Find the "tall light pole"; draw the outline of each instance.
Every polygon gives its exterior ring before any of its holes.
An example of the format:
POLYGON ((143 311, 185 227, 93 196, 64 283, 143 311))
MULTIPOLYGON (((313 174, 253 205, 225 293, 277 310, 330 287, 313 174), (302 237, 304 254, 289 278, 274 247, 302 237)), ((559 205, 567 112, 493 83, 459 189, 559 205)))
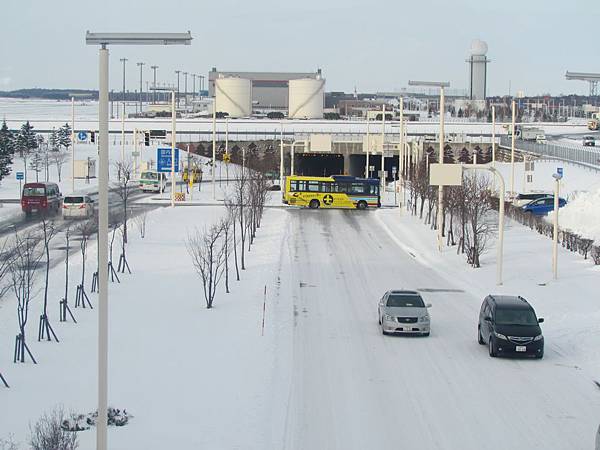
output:
POLYGON ((196 79, 197 75, 196 74, 192 74, 193 85, 192 94, 192 104, 195 100, 196 92, 196 79))
POLYGON ((385 189, 386 179, 384 161, 385 163, 385 112, 386 108, 384 103, 382 106, 382 125, 381 138, 382 142, 381 157, 381 167, 380 176, 381 194, 384 195, 385 193, 385 189))
POLYGON ((553 277, 556 281, 557 277, 557 269, 558 247, 558 226, 559 204, 560 182, 563 176, 561 168, 557 172, 552 175, 555 180, 554 207, 553 234, 553 254, 552 261, 553 277))
POLYGON ((367 127, 366 132, 367 148, 366 157, 365 176, 366 178, 370 178, 370 166, 369 168, 370 160, 370 119, 369 112, 368 108, 366 112, 367 116, 367 127))
POLYGON ((515 128, 516 126, 515 122, 516 118, 516 104, 514 100, 512 102, 512 115, 511 134, 512 132, 511 141, 511 166, 510 189, 510 195, 514 197, 514 189, 515 167, 515 144, 516 132, 515 128))
POLYGON ((180 70, 176 70, 175 72, 177 76, 177 108, 179 108, 180 90, 180 75, 181 71, 180 70))
POLYGON ((96 443, 96 450, 107 450, 108 371, 108 273, 105 269, 108 265, 108 180, 109 166, 108 149, 109 97, 108 45, 171 45, 182 44, 189 45, 192 39, 190 32, 184 33, 91 33, 87 31, 86 36, 86 45, 99 45, 99 161, 98 184, 99 199, 98 234, 99 293, 98 310, 98 409, 96 443))
POLYGON ((212 148, 212 178, 213 200, 217 199, 216 198, 215 174, 216 170, 216 96, 213 103, 212 129, 212 138, 213 143, 212 148))
MULTIPOLYGON (((176 118, 175 95, 174 89, 171 93, 171 105, 172 121, 171 158, 171 207, 175 207, 175 168, 176 136, 176 118)), ((188 177, 192 175, 188 171, 188 177)))
POLYGON ((203 75, 199 75, 200 79, 200 90, 201 92, 200 97, 202 98, 203 93, 204 89, 204 81, 205 77, 203 75))
POLYGON ((122 100, 124 105, 125 103, 125 97, 126 85, 125 80, 126 72, 125 67, 126 69, 126 62, 129 60, 126 58, 121 58, 120 60, 123 64, 123 81, 122 100))
POLYGON ((159 66, 155 65, 152 65, 151 68, 153 71, 153 91, 152 100, 153 104, 156 104, 156 71, 159 66))
POLYGON ((404 144, 405 146, 404 133, 404 108, 403 97, 400 97, 399 108, 400 106, 400 139, 398 169, 398 177, 400 181, 399 191, 399 212, 402 213, 403 203, 403 198, 404 166, 404 155, 405 151, 404 144))
POLYGON ((188 72, 183 72, 184 76, 184 106, 187 111, 187 78, 188 72))
POLYGON ((138 62, 137 65, 139 66, 140 70, 140 86, 139 99, 140 115, 142 112, 142 101, 143 81, 143 66, 146 64, 143 62, 138 62))
MULTIPOLYGON (((450 82, 438 82, 416 81, 409 81, 409 85, 418 86, 440 87, 440 101, 439 108, 440 120, 439 143, 439 163, 444 165, 444 152, 445 138, 444 129, 445 111, 444 88, 450 86, 450 82)), ((443 224, 443 193, 444 195, 443 185, 439 185, 438 192, 438 197, 437 232, 438 250, 442 251, 443 239, 443 232, 442 228, 443 224)))
POLYGON ((71 170, 72 168, 72 185, 71 192, 74 193, 75 191, 75 134, 75 106, 74 97, 71 97, 72 115, 71 137, 72 151, 72 165, 71 170))

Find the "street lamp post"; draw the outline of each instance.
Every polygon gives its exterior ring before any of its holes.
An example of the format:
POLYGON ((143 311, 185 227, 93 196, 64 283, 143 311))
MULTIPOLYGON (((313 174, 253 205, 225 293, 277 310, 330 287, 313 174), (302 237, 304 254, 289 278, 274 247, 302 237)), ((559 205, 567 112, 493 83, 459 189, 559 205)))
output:
POLYGON ((554 207, 553 230, 553 248, 552 261, 553 277, 556 281, 558 275, 557 272, 558 245, 558 226, 559 204, 560 182, 563 176, 561 170, 552 175, 555 180, 554 207))
POLYGON ((140 115, 142 112, 142 101, 143 81, 143 66, 146 64, 143 62, 138 62, 137 65, 139 66, 140 70, 140 84, 139 101, 140 115))
POLYGON ((153 71, 153 91, 152 100, 153 104, 156 104, 156 71, 159 66, 155 65, 152 65, 151 67, 153 71))
POLYGON ((187 80, 188 72, 183 72, 184 76, 184 106, 187 111, 187 80))
POLYGON ((381 155, 381 166, 380 177, 381 192, 384 196, 385 194, 386 177, 385 170, 385 164, 384 166, 385 160, 385 114, 386 108, 384 103, 382 106, 382 125, 381 138, 382 142, 381 155))
MULTIPOLYGON (((445 111, 444 92, 444 88, 450 86, 450 82, 438 82, 416 81, 409 81, 409 85, 418 86, 431 86, 440 88, 440 99, 439 112, 440 116, 439 147, 439 163, 444 165, 444 146, 445 142, 444 127, 445 111)), ((444 195, 443 185, 439 185, 438 192, 438 197, 437 232, 438 250, 442 251, 443 239, 443 232, 442 228, 443 224, 443 193, 444 195)))
POLYGON ((71 97, 72 115, 71 137, 72 153, 72 162, 71 166, 72 176, 71 178, 72 182, 71 192, 74 193, 75 191, 75 134, 75 106, 74 97, 71 97))
POLYGON ((510 189, 510 195, 514 197, 514 189, 515 167, 515 144, 516 132, 515 128, 516 126, 515 122, 516 116, 516 104, 514 100, 512 102, 512 114, 511 135, 512 133, 511 140, 511 166, 510 189))
POLYGON ((175 45, 179 44, 190 45, 191 39, 191 33, 91 33, 87 31, 86 36, 86 45, 99 45, 99 161, 98 184, 99 201, 98 232, 99 295, 98 308, 98 407, 96 443, 96 450, 107 450, 108 368, 108 273, 105 269, 108 265, 108 177, 109 169, 108 146, 108 137, 109 77, 108 73, 109 59, 108 45, 175 45))
POLYGON ((180 70, 176 70, 175 72, 177 76, 177 108, 179 108, 180 92, 180 75, 181 71, 180 70))
POLYGON ((367 122, 366 127, 367 125, 366 134, 367 148, 366 157, 365 176, 366 178, 370 178, 370 170, 369 166, 370 162, 370 122, 369 111, 368 108, 366 112, 367 118, 367 122))
POLYGON ((196 88, 196 79, 197 75, 196 74, 192 74, 193 85, 192 94, 192 104, 195 100, 196 92, 195 86, 196 88))
POLYGON ((125 80, 126 70, 125 72, 126 62, 129 60, 126 58, 121 58, 120 60, 123 64, 123 81, 122 100, 124 105, 125 103, 125 97, 126 85, 125 80))

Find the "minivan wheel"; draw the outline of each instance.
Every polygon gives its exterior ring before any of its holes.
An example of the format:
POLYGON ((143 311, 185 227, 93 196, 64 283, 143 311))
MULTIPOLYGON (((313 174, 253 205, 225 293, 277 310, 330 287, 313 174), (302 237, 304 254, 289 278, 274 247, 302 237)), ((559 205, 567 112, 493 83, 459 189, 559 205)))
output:
POLYGON ((309 203, 309 208, 314 209, 318 209, 320 205, 319 201, 316 199, 312 199, 309 203))
POLYGON ((536 359, 542 359, 544 355, 544 351, 543 350, 538 354, 536 355, 536 359))
POLYGON ((481 345, 485 345, 485 343, 481 335, 481 331, 479 326, 478 328, 478 343, 481 345))
POLYGON ((497 356, 497 352, 495 350, 493 345, 493 341, 491 337, 490 337, 488 346, 489 352, 489 356, 491 357, 495 357, 497 356))

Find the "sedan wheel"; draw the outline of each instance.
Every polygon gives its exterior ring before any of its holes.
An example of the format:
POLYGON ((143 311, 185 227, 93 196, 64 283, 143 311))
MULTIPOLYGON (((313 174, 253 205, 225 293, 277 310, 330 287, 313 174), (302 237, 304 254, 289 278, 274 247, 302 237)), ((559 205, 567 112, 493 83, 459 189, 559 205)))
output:
POLYGON ((489 352, 489 356, 491 357, 495 357, 497 356, 497 352, 495 350, 493 345, 493 341, 491 337, 490 337, 488 345, 489 352))
POLYGON ((481 335, 481 331, 479 327, 478 328, 478 343, 481 345, 485 345, 485 343, 481 335))

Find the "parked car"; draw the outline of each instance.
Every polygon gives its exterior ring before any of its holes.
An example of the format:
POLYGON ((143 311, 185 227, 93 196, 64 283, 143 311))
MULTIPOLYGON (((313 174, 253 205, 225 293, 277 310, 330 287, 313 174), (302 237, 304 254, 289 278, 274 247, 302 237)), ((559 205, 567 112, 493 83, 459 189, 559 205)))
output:
POLYGON ((430 317, 427 309, 432 306, 429 304, 425 304, 420 294, 416 291, 404 290, 392 290, 385 293, 378 304, 378 319, 383 335, 391 333, 416 334, 426 336, 430 336, 430 317))
POLYGON ((478 328, 478 344, 487 345, 490 358, 502 354, 527 355, 542 359, 544 352, 544 339, 539 324, 545 321, 542 317, 538 319, 532 306, 522 296, 494 295, 488 295, 484 300, 480 310, 478 328))
POLYGON ((596 137, 589 135, 585 135, 587 136, 584 136, 582 142, 584 147, 585 146, 595 146, 596 143, 595 138, 596 137))
POLYGON ((23 187, 21 198, 21 204, 22 210, 26 215, 30 215, 35 212, 46 214, 56 214, 60 209, 62 197, 58 186, 56 183, 48 182, 37 182, 35 183, 26 183, 23 187))
MULTIPOLYGON (((533 201, 529 203, 522 207, 524 211, 530 213, 534 215, 546 215, 554 210, 554 196, 548 196, 533 201)), ((559 209, 565 206, 567 202, 564 198, 559 198, 559 209)))
POLYGON ((93 206, 94 202, 88 195, 68 195, 63 198, 62 213, 63 219, 72 218, 81 218, 86 219, 92 217, 94 213, 94 208, 93 206))
POLYGON ((140 176, 139 187, 143 192, 164 192, 167 180, 165 174, 161 172, 153 171, 143 171, 140 176))
POLYGON ((521 193, 516 196, 513 200, 513 206, 521 207, 535 200, 546 197, 552 196, 552 194, 545 192, 532 192, 528 193, 521 193))

